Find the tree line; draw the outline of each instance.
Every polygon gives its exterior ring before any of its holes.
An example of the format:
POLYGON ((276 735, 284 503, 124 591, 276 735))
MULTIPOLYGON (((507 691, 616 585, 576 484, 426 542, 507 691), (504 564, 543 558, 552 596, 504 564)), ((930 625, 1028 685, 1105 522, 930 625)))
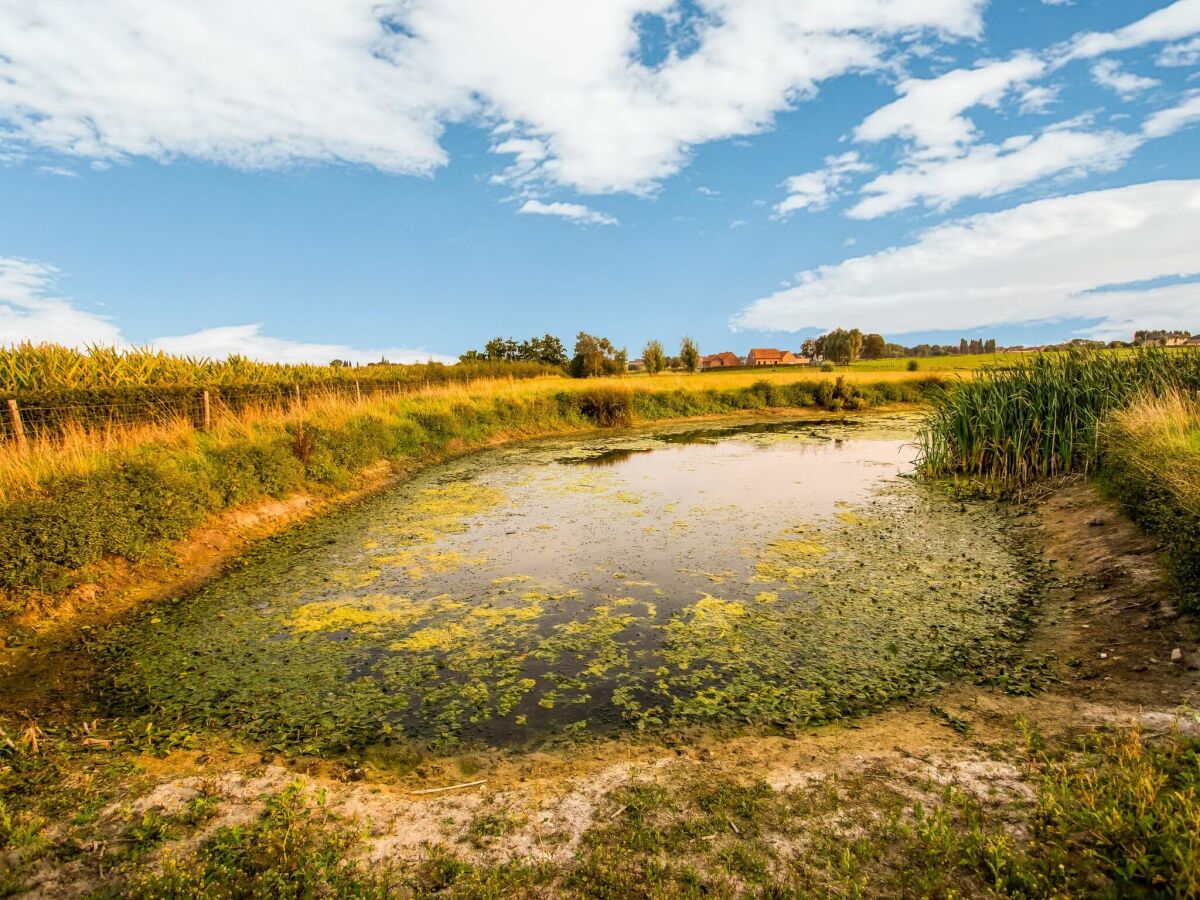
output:
MULTIPOLYGON (((572 355, 568 356, 566 348, 560 339, 550 334, 519 341, 512 338, 497 337, 488 341, 482 350, 470 350, 459 356, 460 362, 538 362, 559 367, 573 377, 581 378, 623 374, 629 369, 627 348, 617 348, 608 338, 581 331, 577 336, 572 355)), ((700 367, 700 355, 698 345, 689 337, 683 337, 678 356, 667 356, 661 342, 653 339, 646 344, 642 357, 646 371, 653 374, 672 368, 681 368, 695 373, 700 367)))
POLYGON ((895 358, 977 354, 991 354, 996 352, 997 344, 995 339, 960 339, 959 345, 944 345, 920 344, 910 347, 888 341, 878 333, 864 333, 858 328, 847 329, 837 328, 825 334, 804 340, 801 349, 801 355, 813 359, 824 360, 845 366, 858 359, 871 360, 895 358))

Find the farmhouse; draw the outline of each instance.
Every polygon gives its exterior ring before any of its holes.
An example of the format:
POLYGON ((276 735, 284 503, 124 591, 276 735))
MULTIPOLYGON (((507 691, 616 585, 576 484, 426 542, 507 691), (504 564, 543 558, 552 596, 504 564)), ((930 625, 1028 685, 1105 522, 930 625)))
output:
POLYGON ((790 351, 767 348, 756 348, 751 350, 747 358, 747 365, 756 366, 800 365, 808 361, 797 356, 790 351))
POLYGON ((736 367, 743 365, 743 360, 735 354, 728 351, 704 356, 701 361, 701 368, 706 369, 736 367))

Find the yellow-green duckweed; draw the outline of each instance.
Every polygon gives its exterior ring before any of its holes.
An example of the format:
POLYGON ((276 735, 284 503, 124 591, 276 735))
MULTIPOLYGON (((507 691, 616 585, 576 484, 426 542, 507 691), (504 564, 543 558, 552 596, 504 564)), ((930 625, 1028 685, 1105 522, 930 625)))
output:
POLYGON ((876 420, 861 425, 824 423, 695 432, 671 429, 578 442, 545 441, 483 453, 436 468, 407 485, 269 543, 251 554, 240 568, 195 596, 171 604, 113 630, 98 642, 114 707, 159 710, 202 726, 223 727, 277 747, 320 751, 399 740, 444 746, 465 740, 502 743, 622 728, 654 730, 701 723, 790 729, 851 714, 924 691, 1012 650, 1035 579, 1006 520, 988 505, 966 504, 902 476, 911 468, 911 422, 876 420))

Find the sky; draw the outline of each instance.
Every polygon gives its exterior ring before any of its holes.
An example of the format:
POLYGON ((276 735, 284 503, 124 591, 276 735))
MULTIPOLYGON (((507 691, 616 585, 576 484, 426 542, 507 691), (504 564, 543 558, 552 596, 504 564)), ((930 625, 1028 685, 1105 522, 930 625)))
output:
POLYGON ((798 346, 807 335, 853 326, 908 344, 995 336, 1003 346, 1087 337, 1128 339, 1135 328, 1200 329, 1200 0, 468 0, 0 0, 0 345, 24 340, 154 346, 189 355, 290 361, 451 359, 495 336, 602 334, 636 354, 653 337, 671 349, 687 333, 707 352, 798 346))

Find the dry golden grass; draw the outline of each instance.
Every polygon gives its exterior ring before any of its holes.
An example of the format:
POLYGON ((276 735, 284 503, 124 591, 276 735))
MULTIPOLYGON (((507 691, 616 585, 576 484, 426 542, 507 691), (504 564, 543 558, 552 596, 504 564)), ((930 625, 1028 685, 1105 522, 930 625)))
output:
MULTIPOLYGON (((253 438, 277 436, 298 420, 335 429, 350 417, 367 413, 388 415, 409 410, 429 412, 449 411, 460 405, 500 397, 527 401, 553 393, 591 390, 597 387, 597 381, 550 376, 530 379, 486 379, 463 384, 443 384, 384 398, 349 400, 343 395, 315 392, 296 404, 267 403, 233 414, 219 407, 213 410, 213 428, 201 437, 186 417, 132 426, 72 426, 53 438, 33 436, 24 449, 11 442, 0 444, 0 501, 29 492, 53 477, 86 473, 99 467, 111 454, 151 443, 184 449, 200 440, 219 446, 253 438)), ((746 388, 763 380, 780 385, 802 382, 836 381, 839 377, 853 383, 912 381, 932 376, 929 372, 840 370, 830 374, 806 367, 722 372, 668 373, 603 380, 603 386, 619 390, 652 392, 727 390, 746 388)))

